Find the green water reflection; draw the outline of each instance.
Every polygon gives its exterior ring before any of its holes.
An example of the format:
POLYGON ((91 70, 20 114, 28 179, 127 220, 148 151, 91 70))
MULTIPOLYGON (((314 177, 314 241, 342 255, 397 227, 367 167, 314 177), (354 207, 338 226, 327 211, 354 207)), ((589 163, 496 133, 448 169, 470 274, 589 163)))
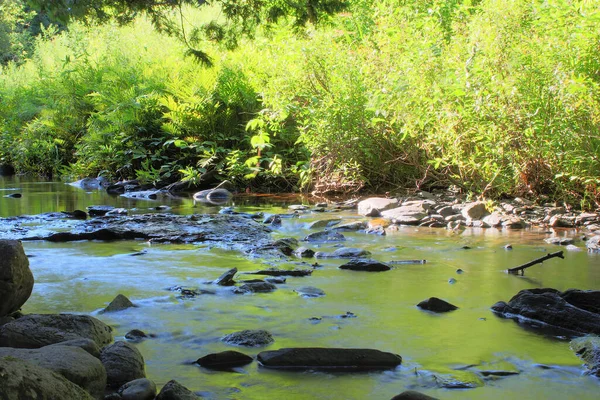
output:
MULTIPOLYGON (((507 275, 503 270, 556 250, 542 241, 548 235, 541 231, 466 230, 458 235, 442 229, 405 228, 384 237, 354 233, 346 234, 346 246, 367 248, 377 260, 427 259, 424 265, 400 265, 385 273, 363 273, 339 270, 342 260, 318 260, 320 265, 310 278, 290 278, 273 293, 236 296, 226 289, 203 284, 235 266, 243 273, 270 266, 265 260, 203 245, 150 245, 142 241, 53 243, 33 242, 24 243, 36 280, 35 290, 23 310, 28 313, 78 312, 95 314, 119 293, 127 295, 139 308, 96 316, 114 327, 118 340, 133 328, 158 335, 137 345, 146 360, 148 376, 160 386, 172 378, 212 399, 388 399, 406 389, 415 389, 443 399, 598 399, 599 380, 582 375, 581 362, 569 348, 568 342, 524 328, 512 321, 496 318, 488 308, 498 300, 507 300, 521 289, 536 287, 595 289, 600 288, 600 257, 584 252, 566 252, 565 260, 555 259, 528 270, 525 277, 507 275), (187 363, 208 353, 232 349, 218 340, 223 335, 240 329, 268 329, 276 339, 268 349, 293 346, 370 347, 403 355, 404 363, 399 370, 364 374, 295 373, 266 370, 254 363, 236 373, 212 372, 187 363), (490 369, 512 368, 521 371, 520 375, 486 381, 484 386, 464 391, 435 388, 433 374, 464 374, 455 368, 478 364, 490 369), (440 316, 416 309, 416 303, 434 295, 459 306, 459 310, 440 316), (208 288, 218 293, 187 300, 176 299, 176 293, 164 289, 175 285, 208 288), (325 297, 308 299, 298 296, 293 290, 302 286, 314 286, 327 292, 325 297), (347 312, 355 313, 357 318, 334 318, 347 312), (506 243, 512 243, 514 251, 503 250, 506 243), (319 323, 308 319, 312 317, 323 317, 319 323)), ((190 199, 162 199, 158 202, 131 200, 82 190, 62 184, 0 179, 0 189, 19 188, 22 199, 0 198, 0 216, 80 209, 93 204, 104 204, 146 211, 159 204, 169 205, 176 213, 217 212, 215 208, 194 208, 190 199)), ((282 228, 274 233, 274 237, 305 237, 308 223, 331 215, 309 214, 299 219, 284 219, 282 228)), ((263 206, 236 199, 241 211, 285 212, 275 200, 263 206)), ((292 260, 275 264, 279 267, 309 267, 292 260)), ((237 349, 254 356, 262 349, 237 349)), ((334 251, 335 245, 322 245, 317 250, 334 251)), ((293 203, 288 197, 280 202, 293 203)), ((345 218, 357 218, 347 212, 345 218)))

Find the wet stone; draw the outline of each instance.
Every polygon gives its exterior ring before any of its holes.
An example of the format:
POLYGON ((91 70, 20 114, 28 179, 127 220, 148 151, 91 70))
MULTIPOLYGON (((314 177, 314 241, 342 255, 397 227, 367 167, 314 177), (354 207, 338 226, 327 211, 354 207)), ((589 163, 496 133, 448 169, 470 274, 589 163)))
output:
POLYGON ((317 232, 310 234, 303 239, 303 241, 312 242, 324 243, 333 242, 338 242, 345 241, 345 237, 341 234, 337 232, 327 231, 323 231, 321 232, 317 232))
POLYGON ((253 347, 259 347, 266 346, 274 342, 272 335, 268 331, 264 330, 242 330, 244 331, 235 332, 224 336, 221 340, 226 343, 232 345, 238 346, 253 347))
POLYGON ((198 359, 196 363, 203 367, 211 369, 226 369, 244 366, 252 362, 253 358, 245 354, 232 350, 218 353, 209 354, 198 359))
POLYGON ((233 286, 235 283, 234 279, 233 279, 235 275, 238 271, 238 269, 234 267, 235 268, 230 269, 224 273, 212 283, 222 286, 233 286))
POLYGON ((357 271, 376 272, 387 271, 391 269, 388 265, 375 260, 369 259, 360 258, 358 259, 353 259, 349 262, 340 266, 339 268, 348 270, 357 271))
POLYGON ((118 294, 105 309, 101 311, 101 313, 110 312, 114 312, 123 310, 129 308, 136 307, 127 297, 121 294, 118 294))
POLYGON ((314 256, 315 252, 311 249, 304 247, 300 247, 296 249, 293 254, 298 257, 305 258, 311 258, 314 256))
POLYGON ((417 307, 428 311, 435 312, 439 313, 453 311, 459 308, 445 301, 435 297, 434 296, 417 304, 417 307))
POLYGON ((325 292, 322 290, 318 288, 310 286, 304 286, 294 290, 297 293, 301 296, 307 298, 312 298, 321 297, 325 296, 325 292))
POLYGON ((278 288, 273 284, 268 282, 253 282, 251 283, 247 283, 235 288, 233 292, 237 294, 258 293, 265 293, 272 292, 278 288))

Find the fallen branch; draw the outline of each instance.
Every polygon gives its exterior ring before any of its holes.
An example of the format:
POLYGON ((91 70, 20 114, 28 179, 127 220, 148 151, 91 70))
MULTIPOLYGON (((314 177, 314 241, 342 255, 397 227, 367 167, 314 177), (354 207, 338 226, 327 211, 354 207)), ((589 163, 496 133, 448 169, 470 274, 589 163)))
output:
POLYGON ((524 275, 524 269, 528 268, 534 265, 541 263, 546 260, 556 257, 558 257, 562 259, 564 259, 563 251, 559 251, 557 252, 548 254, 545 256, 534 260, 524 264, 517 267, 511 268, 507 270, 508 273, 513 274, 518 274, 519 270, 521 273, 521 275, 524 275))

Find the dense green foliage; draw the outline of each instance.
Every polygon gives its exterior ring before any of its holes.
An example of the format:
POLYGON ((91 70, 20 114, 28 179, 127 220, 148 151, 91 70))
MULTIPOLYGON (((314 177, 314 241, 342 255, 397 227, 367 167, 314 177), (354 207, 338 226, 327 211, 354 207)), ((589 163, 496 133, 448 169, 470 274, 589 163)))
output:
MULTIPOLYGON (((184 57, 185 44, 152 29, 152 21, 139 17, 130 26, 69 24, 69 32, 47 32, 40 36, 28 61, 19 66, 11 62, 0 74, 0 156, 16 165, 20 171, 75 175, 101 174, 155 181, 169 177, 195 180, 203 171, 212 170, 241 184, 284 189, 302 185, 322 191, 387 190, 403 186, 436 187, 457 186, 467 192, 492 197, 503 195, 546 195, 556 199, 576 199, 587 206, 600 201, 600 11, 593 0, 475 0, 377 1, 353 0, 347 9, 316 29, 310 24, 300 30, 294 19, 271 26, 233 50, 204 40, 201 49, 214 56, 215 67, 207 69, 184 57)), ((208 6, 201 11, 186 9, 183 27, 204 26, 219 17, 220 9, 208 6)))

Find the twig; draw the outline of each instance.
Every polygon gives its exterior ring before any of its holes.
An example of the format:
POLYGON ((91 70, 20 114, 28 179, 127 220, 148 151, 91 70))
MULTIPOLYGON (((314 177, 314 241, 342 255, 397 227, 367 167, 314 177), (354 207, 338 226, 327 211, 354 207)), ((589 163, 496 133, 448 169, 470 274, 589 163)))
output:
POLYGON ((508 273, 513 274, 518 274, 519 270, 521 273, 521 275, 524 275, 524 269, 528 268, 534 265, 541 263, 546 260, 556 257, 558 257, 562 259, 564 259, 563 251, 559 251, 554 253, 550 253, 543 257, 534 260, 517 267, 511 268, 507 270, 508 273))

